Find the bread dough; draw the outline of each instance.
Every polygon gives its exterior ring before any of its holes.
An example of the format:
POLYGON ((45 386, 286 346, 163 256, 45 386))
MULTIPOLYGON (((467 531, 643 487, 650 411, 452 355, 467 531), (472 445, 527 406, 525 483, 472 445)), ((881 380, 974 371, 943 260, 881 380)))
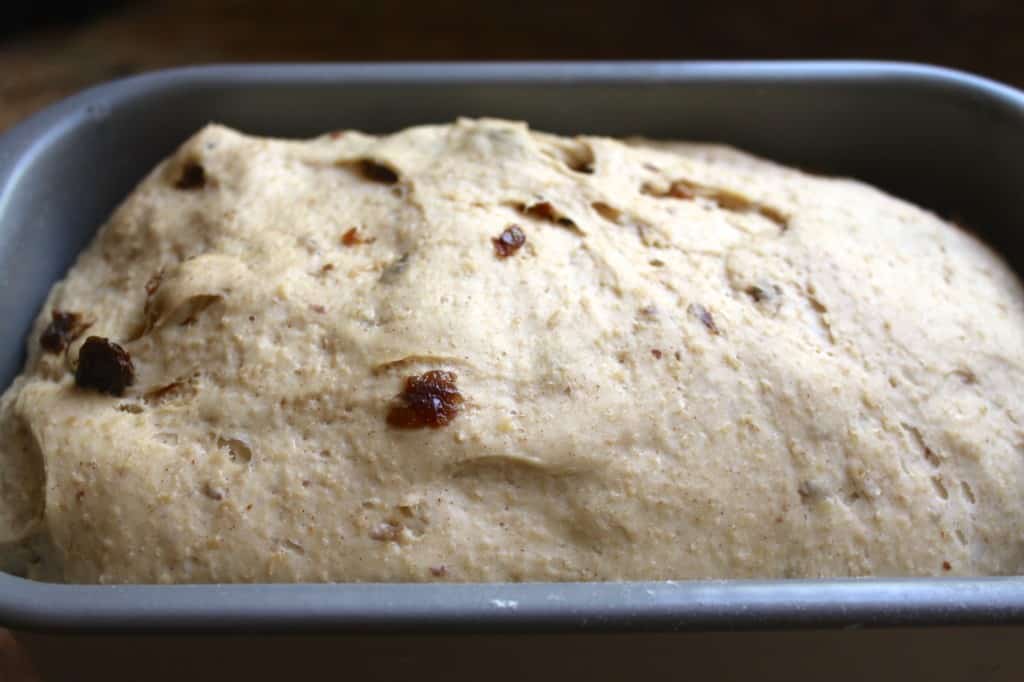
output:
POLYGON ((27 368, 0 400, 0 534, 7 562, 38 578, 84 583, 255 581, 607 580, 1019 573, 1024 567, 1024 407, 1024 297, 1011 271, 977 240, 934 215, 858 182, 806 175, 722 146, 546 135, 505 120, 461 120, 378 137, 347 131, 302 142, 251 137, 214 124, 200 131, 138 185, 50 295, 29 338, 27 368), (108 338, 130 353, 135 381, 120 397, 76 386, 73 366, 87 336, 108 338), (454 373, 457 397, 443 426, 389 419, 409 379, 434 371, 454 373), (56 311, 75 312, 92 325, 62 353, 44 352, 38 341, 56 311), (526 241, 510 251, 494 241, 515 224, 526 241))

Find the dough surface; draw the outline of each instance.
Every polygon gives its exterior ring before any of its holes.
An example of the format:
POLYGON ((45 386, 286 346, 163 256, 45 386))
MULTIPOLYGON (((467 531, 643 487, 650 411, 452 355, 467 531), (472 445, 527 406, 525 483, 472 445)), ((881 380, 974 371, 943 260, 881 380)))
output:
POLYGON ((812 176, 715 145, 551 136, 514 122, 485 119, 418 127, 380 138, 346 130, 303 142, 256 138, 211 124, 142 181, 51 293, 30 335, 26 369, 0 400, 0 535, 7 567, 40 579, 87 583, 139 582, 599 580, 892 575, 1015 574, 1024 570, 1024 407, 1024 296, 1011 270, 973 237, 929 213, 858 182, 812 176), (110 339, 130 354, 135 381, 119 396, 75 385, 77 352, 90 335, 110 339), (396 418, 408 380, 432 371, 454 374, 444 424, 396 418), (88 329, 55 354, 39 345, 54 311, 77 313, 88 329), (505 235, 516 224, 526 243, 505 235))

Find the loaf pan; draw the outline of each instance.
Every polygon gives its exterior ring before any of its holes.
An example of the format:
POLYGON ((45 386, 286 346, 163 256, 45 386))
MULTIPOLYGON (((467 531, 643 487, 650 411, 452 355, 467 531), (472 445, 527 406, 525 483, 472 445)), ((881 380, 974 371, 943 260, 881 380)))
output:
MULTIPOLYGON (((265 65, 196 67, 145 74, 95 87, 47 109, 6 133, 0 140, 0 385, 8 385, 23 363, 25 335, 45 295, 114 207, 152 166, 206 122, 217 121, 253 134, 301 138, 344 127, 384 133, 414 124, 449 121, 458 116, 493 116, 526 120, 536 129, 567 134, 588 133, 721 141, 815 172, 858 177, 972 227, 1020 272, 1024 218, 1024 95, 1008 87, 959 72, 919 65, 867 62, 788 62, 265 65)), ((1024 621, 1024 577, 619 583, 92 586, 43 584, 0 573, 0 624, 38 630, 485 631, 758 629, 762 628, 1006 624, 1024 621)))

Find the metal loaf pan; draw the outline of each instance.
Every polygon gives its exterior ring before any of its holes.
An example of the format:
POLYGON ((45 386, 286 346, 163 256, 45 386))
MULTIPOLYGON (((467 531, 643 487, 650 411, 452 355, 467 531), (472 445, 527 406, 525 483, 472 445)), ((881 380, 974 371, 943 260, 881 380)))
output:
MULTIPOLYGON (((215 120, 257 135, 308 136, 348 126, 383 133, 413 124, 449 121, 458 116, 495 116, 528 120, 534 128, 568 134, 589 133, 723 141, 804 169, 858 177, 972 226, 1020 271, 1024 217, 1024 95, 1010 88, 959 72, 915 65, 860 62, 761 62, 753 63, 657 63, 258 65, 187 68, 138 76, 95 87, 41 112, 0 137, 0 385, 8 385, 22 364, 25 334, 45 295, 116 204, 153 165, 203 124, 215 120)), ((50 585, 0 574, 0 625, 46 630, 448 631, 665 630, 806 627, 1008 624, 1024 621, 1024 578, 662 582, 658 583, 404 585, 400 584, 120 586, 50 585)))

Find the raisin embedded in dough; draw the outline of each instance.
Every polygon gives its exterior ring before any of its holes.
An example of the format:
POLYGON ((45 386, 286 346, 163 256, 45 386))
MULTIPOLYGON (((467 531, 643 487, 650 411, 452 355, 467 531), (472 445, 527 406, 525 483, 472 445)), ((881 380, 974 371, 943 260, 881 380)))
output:
POLYGON ((507 258, 517 252, 526 243, 526 236, 522 229, 517 225, 513 224, 508 227, 497 237, 492 239, 496 256, 501 259, 507 258))
POLYGON ((134 383, 135 371, 132 361, 127 351, 119 345, 105 338, 94 336, 90 336, 81 347, 78 358, 78 365, 75 372, 75 381, 78 386, 92 389, 115 396, 121 396, 126 388, 134 383))
POLYGON ((49 353, 59 353, 64 351, 67 345, 79 337, 89 326, 80 313, 52 310, 51 320, 40 336, 40 346, 49 353))
POLYGON ((455 386, 457 376, 454 372, 439 370, 432 370, 421 375, 408 377, 405 382, 404 390, 396 399, 396 404, 391 407, 387 416, 387 423, 392 426, 406 429, 427 428, 438 428, 446 425, 456 416, 463 401, 463 397, 455 386))

